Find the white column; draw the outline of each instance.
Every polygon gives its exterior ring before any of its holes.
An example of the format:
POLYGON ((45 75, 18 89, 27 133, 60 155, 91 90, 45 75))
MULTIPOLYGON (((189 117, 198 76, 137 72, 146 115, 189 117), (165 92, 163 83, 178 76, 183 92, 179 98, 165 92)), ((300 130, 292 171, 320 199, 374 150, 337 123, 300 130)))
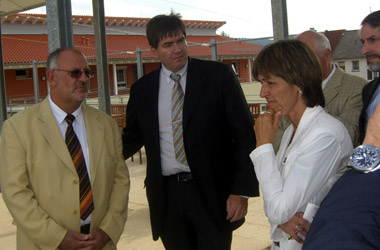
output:
POLYGON ((252 59, 248 58, 248 64, 249 78, 249 82, 252 82, 252 71, 251 64, 251 60, 252 59))
POLYGON ((114 85, 114 89, 115 95, 118 95, 118 90, 117 81, 116 64, 114 63, 112 64, 113 68, 112 66, 113 70, 114 85))

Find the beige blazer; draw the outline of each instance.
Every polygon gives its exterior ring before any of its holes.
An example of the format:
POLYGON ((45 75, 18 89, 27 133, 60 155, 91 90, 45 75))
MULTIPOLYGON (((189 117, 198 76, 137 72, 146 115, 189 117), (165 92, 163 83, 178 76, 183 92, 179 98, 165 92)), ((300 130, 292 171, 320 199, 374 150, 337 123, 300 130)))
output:
MULTIPOLYGON (((48 100, 46 99, 41 103, 37 104, 7 120, 3 125, 0 156, 0 166, 1 188, 4 200, 12 216, 17 227, 17 249, 56 249, 64 237, 67 229, 80 232, 79 181, 75 167, 52 113, 48 100)), ((123 230, 127 217, 127 209, 129 189, 129 174, 122 155, 122 145, 120 132, 115 122, 109 116, 102 112, 83 104, 82 107, 88 138, 91 178, 94 206, 94 210, 92 214, 91 229, 100 228, 110 236, 111 240, 104 249, 116 249, 116 244, 123 230)))
MULTIPOLYGON (((325 111, 342 122, 348 131, 354 146, 359 144, 359 117, 363 105, 361 95, 364 85, 368 83, 365 79, 346 73, 337 66, 336 65, 336 70, 323 90, 325 101, 325 111)), ((281 118, 279 128, 273 143, 273 146, 276 153, 279 147, 283 133, 290 124, 287 118, 281 118)))

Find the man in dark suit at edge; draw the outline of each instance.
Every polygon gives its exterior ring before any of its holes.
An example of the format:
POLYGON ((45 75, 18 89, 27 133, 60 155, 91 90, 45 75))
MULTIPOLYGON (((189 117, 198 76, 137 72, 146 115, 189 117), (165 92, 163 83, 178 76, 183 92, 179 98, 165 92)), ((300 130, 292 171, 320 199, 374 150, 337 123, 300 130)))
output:
MULTIPOLYGON (((380 96, 379 79, 375 79, 364 87, 363 92, 363 109, 360 118, 361 145, 354 149, 349 166, 353 168, 345 172, 335 184, 330 191, 322 203, 312 223, 304 244, 303 249, 307 250, 322 249, 326 250, 347 249, 380 249, 380 212, 380 205, 379 201, 380 189, 380 112, 380 96)), ((362 53, 366 56, 369 69, 374 72, 380 72, 380 10, 367 15, 362 22, 362 27, 360 37, 363 44, 362 53)))
POLYGON ((152 51, 161 62, 161 68, 143 77, 132 85, 127 111, 126 126, 123 131, 124 156, 128 158, 144 145, 147 156, 147 173, 145 182, 150 211, 151 226, 154 241, 160 237, 166 249, 231 249, 232 231, 243 224, 248 205, 248 197, 259 196, 258 184, 253 167, 248 155, 255 147, 256 141, 252 127, 254 123, 239 82, 231 67, 225 64, 209 61, 204 61, 188 57, 185 26, 179 15, 172 13, 168 15, 158 15, 151 19, 147 25, 147 37, 152 51), (178 101, 172 103, 172 98, 178 101))
MULTIPOLYGON (((380 10, 373 12, 363 19, 362 23, 361 36, 361 40, 363 44, 362 53, 366 56, 367 60, 368 68, 373 72, 380 72, 380 10)), ((364 138, 368 121, 376 106, 380 99, 380 78, 377 78, 367 84, 363 89, 362 94, 363 104, 363 108, 361 112, 359 122, 360 142, 362 142, 364 138)))

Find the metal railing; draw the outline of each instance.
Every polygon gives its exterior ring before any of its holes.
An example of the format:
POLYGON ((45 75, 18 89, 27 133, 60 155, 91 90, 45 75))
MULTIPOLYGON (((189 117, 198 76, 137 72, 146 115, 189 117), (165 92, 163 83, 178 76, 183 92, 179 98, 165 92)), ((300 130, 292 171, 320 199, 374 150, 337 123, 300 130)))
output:
MULTIPOLYGON (((35 104, 35 101, 34 96, 29 96, 27 97, 22 97, 16 98, 12 97, 7 99, 7 107, 8 117, 9 117, 35 104)), ((127 103, 129 99, 129 94, 126 94, 122 95, 117 95, 111 96, 111 104, 127 104, 127 103)), ((262 104, 262 105, 266 103, 265 101, 258 101, 259 97, 258 95, 254 95, 246 94, 245 96, 248 103, 258 103, 262 104)), ((98 97, 90 97, 85 100, 86 104, 95 108, 99 108, 98 97)), ((40 98, 40 102, 41 101, 45 98, 43 97, 44 98, 40 98)), ((96 94, 93 91, 92 94, 96 94)))
MULTIPOLYGON (((33 96, 26 96, 24 97, 12 97, 8 98, 6 102, 7 104, 7 109, 8 115, 9 117, 35 104, 35 97, 33 96)), ((126 95, 117 95, 111 96, 111 103, 114 104, 127 104, 127 103, 129 99, 129 94, 124 94, 126 95)), ((90 97, 85 100, 85 103, 89 105, 90 106, 97 108, 99 107, 98 101, 98 97, 90 97)), ((97 93, 91 91, 91 95, 93 95, 97 96, 97 93)), ((43 97, 38 100, 42 101, 45 97, 43 97)))

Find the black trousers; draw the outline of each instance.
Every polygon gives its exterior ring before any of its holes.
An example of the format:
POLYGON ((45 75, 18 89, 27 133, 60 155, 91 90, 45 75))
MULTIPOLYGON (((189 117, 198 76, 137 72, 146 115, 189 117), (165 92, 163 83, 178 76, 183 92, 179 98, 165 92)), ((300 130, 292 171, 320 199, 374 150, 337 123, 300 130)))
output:
POLYGON ((85 224, 87 225, 81 226, 81 233, 84 234, 89 234, 90 232, 90 224, 85 224))
POLYGON ((172 180, 166 180, 165 182, 166 202, 166 207, 163 232, 160 236, 164 245, 167 250, 231 250, 232 232, 223 232, 217 228, 207 212, 201 199, 199 191, 194 181, 180 182, 172 180))

